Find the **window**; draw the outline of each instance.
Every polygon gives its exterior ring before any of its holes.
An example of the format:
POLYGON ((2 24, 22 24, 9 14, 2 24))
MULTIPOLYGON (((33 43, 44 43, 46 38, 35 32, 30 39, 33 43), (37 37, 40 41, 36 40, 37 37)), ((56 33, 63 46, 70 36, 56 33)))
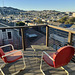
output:
POLYGON ((2 32, 5 32, 6 30, 7 29, 2 29, 2 32))
POLYGON ((11 32, 8 32, 8 39, 9 39, 13 38, 11 36, 11 32))

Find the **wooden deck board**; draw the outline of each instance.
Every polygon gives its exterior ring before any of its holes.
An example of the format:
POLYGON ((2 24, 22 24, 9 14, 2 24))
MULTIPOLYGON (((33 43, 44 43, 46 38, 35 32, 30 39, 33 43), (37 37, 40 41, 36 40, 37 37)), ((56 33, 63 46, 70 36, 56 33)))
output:
MULTIPOLYGON (((27 48, 25 52, 24 50, 24 55, 26 63, 26 69, 25 69, 17 74, 18 75, 42 75, 42 73, 40 71, 40 62, 39 60, 36 64, 36 60, 34 56, 33 58, 34 52, 35 51, 31 48, 27 48)), ((60 68, 56 69, 52 67, 48 66, 44 61, 43 70, 45 71, 46 75, 66 75, 65 71, 60 68)), ((18 65, 15 65, 15 67, 16 67, 18 68, 14 70, 14 69, 14 65, 13 64, 9 64, 5 65, 3 69, 6 74, 6 75, 10 75, 12 73, 16 70, 18 70, 22 68, 23 66, 22 59, 21 59, 14 64, 16 64, 18 65)), ((67 65, 67 66, 71 75, 75 75, 75 63, 71 62, 67 65)), ((41 56, 42 51, 39 51, 39 56, 41 56)), ((3 63, 1 59, 0 60, 0 64, 2 64, 3 63)), ((1 72, 0 75, 2 75, 1 72)), ((51 51, 52 51, 52 50, 51 49, 51 51)), ((47 50, 47 52, 48 52, 48 51, 47 50)), ((50 51, 49 50, 49 52, 50 52, 50 51)), ((66 66, 65 65, 65 67, 66 67, 66 66)))

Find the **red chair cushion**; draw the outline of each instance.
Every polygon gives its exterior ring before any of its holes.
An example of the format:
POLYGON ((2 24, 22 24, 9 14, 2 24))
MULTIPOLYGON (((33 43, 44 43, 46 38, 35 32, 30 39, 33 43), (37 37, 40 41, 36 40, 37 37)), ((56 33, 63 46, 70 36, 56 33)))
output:
MULTIPOLYGON (((22 54, 21 51, 19 51, 15 53, 8 56, 6 56, 7 62, 7 63, 11 63, 14 62, 19 59, 22 58, 22 54)), ((15 51, 18 51, 16 50, 11 50, 13 51, 6 52, 5 55, 11 53, 15 51)))
POLYGON ((58 49, 56 53, 52 53, 48 54, 56 61, 53 61, 46 55, 43 56, 44 61, 49 65, 56 68, 66 65, 69 63, 74 54, 74 48, 71 46, 63 46, 65 47, 61 47, 59 50, 58 49))
POLYGON ((74 54, 74 48, 71 46, 66 46, 62 47, 56 51, 58 52, 54 53, 57 55, 55 56, 53 56, 53 59, 56 61, 53 61, 54 67, 57 68, 68 64, 73 56, 74 54))
POLYGON ((1 59, 5 62, 7 62, 7 61, 6 57, 3 57, 2 59, 3 54, 4 56, 5 54, 1 48, 0 49, 0 55, 1 59))
MULTIPOLYGON (((54 67, 53 61, 46 55, 44 55, 43 58, 44 61, 49 65, 53 67, 54 67)), ((53 59, 53 55, 56 53, 50 53, 47 55, 50 55, 53 59)))

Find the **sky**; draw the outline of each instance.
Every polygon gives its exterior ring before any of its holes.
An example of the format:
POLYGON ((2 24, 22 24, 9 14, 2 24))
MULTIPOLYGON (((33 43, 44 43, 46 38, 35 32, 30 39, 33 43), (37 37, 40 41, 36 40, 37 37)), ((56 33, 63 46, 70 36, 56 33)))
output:
POLYGON ((53 10, 60 11, 69 12, 67 11, 71 12, 75 12, 75 0, 0 0, 0 7, 6 6, 7 7, 12 7, 17 8, 23 10, 40 10, 38 11, 43 10, 53 10))

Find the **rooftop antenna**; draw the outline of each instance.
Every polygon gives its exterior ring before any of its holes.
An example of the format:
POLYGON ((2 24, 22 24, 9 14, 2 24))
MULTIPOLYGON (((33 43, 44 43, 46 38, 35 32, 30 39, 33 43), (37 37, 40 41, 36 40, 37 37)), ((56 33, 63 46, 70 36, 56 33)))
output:
POLYGON ((3 1, 3 8, 4 6, 4 0, 3 1))
POLYGON ((4 9, 4 0, 2 0, 3 2, 3 6, 2 13, 3 11, 3 16, 5 16, 4 9))

